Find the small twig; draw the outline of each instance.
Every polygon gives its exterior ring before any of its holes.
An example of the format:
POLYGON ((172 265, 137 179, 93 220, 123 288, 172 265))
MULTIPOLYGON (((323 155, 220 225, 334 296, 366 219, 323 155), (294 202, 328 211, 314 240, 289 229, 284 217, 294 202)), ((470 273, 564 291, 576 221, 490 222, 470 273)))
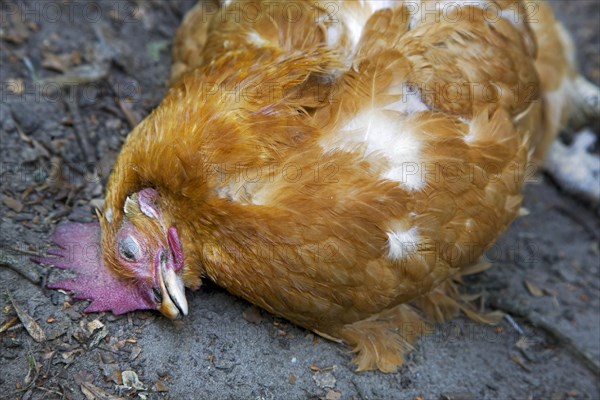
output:
POLYGON ((53 364, 52 365, 52 360, 53 360, 56 353, 55 351, 52 351, 49 358, 45 360, 46 362, 46 367, 44 373, 43 378, 47 379, 49 375, 53 364))
POLYGON ((516 331, 521 335, 524 335, 524 332, 514 319, 508 314, 505 314, 504 317, 513 328, 516 331))
POLYGON ((31 60, 26 56, 22 58, 22 61, 26 68, 30 74, 32 79, 32 81, 36 82, 39 81, 39 77, 31 60))
POLYGON ((20 322, 15 325, 10 327, 11 328, 6 329, 6 332, 11 332, 16 331, 22 329, 24 329, 24 325, 20 322))
POLYGON ((56 211, 51 213, 47 216, 44 218, 44 222, 48 223, 49 222, 54 222, 59 220, 68 215, 69 215, 71 209, 72 208, 68 207, 67 208, 59 210, 56 211))
POLYGON ((63 398, 63 393, 50 389, 45 388, 42 386, 36 386, 34 389, 43 391, 47 393, 55 394, 63 398))
POLYGON ((135 128, 135 126, 137 126, 140 121, 139 117, 133 112, 129 103, 120 99, 117 99, 117 102, 127 121, 131 129, 135 128))
POLYGON ((20 139, 32 147, 38 150, 41 155, 45 157, 50 158, 51 154, 50 150, 43 144, 37 140, 27 135, 24 130, 19 123, 17 118, 13 113, 12 115, 14 124, 20 137, 20 139))
POLYGON ((90 145, 87 137, 87 133, 84 128, 84 123, 79 111, 77 100, 77 87, 73 85, 72 89, 73 91, 72 96, 65 96, 64 98, 73 119, 73 125, 77 142, 81 150, 85 160, 91 167, 95 162, 94 152, 90 145))
POLYGON ((577 346, 573 339, 563 333, 551 324, 545 317, 538 313, 521 306, 509 300, 495 296, 490 296, 489 303, 493 308, 521 317, 528 321, 533 327, 544 330, 569 352, 581 362, 583 363, 585 367, 598 377, 600 377, 600 366, 589 352, 577 346))
POLYGON ((131 103, 118 97, 119 91, 115 83, 109 80, 109 84, 115 94, 115 102, 118 106, 121 112, 121 116, 120 114, 119 117, 123 116, 131 129, 135 128, 140 122, 140 117, 133 111, 131 107, 131 103))
POLYGON ((97 348, 114 354, 117 355, 121 355, 122 353, 113 350, 105 346, 99 345, 98 344, 97 348))
POLYGON ((32 253, 6 246, 3 246, 0 252, 0 265, 8 268, 18 273, 34 284, 38 285, 42 280, 42 272, 43 268, 39 267, 28 261, 23 262, 23 258, 40 254, 32 253))
POLYGON ((554 209, 580 226, 590 235, 593 240, 600 241, 600 236, 592 226, 578 214, 574 212, 569 208, 563 205, 559 204, 553 204, 550 208, 554 209))

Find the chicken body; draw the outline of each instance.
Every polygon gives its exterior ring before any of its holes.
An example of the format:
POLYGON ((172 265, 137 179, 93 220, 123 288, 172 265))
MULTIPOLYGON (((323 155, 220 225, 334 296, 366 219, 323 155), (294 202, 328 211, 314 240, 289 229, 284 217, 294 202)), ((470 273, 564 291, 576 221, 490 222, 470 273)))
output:
POLYGON ((262 308, 331 339, 343 341, 355 348, 359 370, 394 371, 402 362, 402 354, 426 327, 424 317, 441 320, 469 307, 460 302, 452 280, 470 268, 519 213, 522 184, 568 114, 567 106, 573 97, 572 82, 576 77, 567 38, 544 3, 511 1, 452 2, 459 7, 445 7, 450 2, 426 0, 419 3, 350 1, 346 2, 228 2, 221 6, 201 2, 187 14, 175 41, 171 87, 161 104, 129 135, 110 178, 101 226, 105 262, 117 274, 136 275, 118 265, 116 237, 126 221, 148 237, 165 235, 167 226, 176 228, 183 253, 182 279, 187 288, 198 288, 205 277, 262 308), (158 192, 154 203, 161 214, 159 225, 144 213, 137 199, 127 212, 126 199, 150 187, 158 192), (536 8, 537 23, 526 22, 532 6, 536 8), (489 18, 490 6, 506 17, 489 18))

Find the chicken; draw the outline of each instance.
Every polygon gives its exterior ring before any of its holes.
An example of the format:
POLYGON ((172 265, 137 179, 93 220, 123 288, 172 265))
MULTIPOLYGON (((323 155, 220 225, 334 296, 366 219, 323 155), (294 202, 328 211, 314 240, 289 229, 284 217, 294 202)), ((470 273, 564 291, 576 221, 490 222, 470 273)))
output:
POLYGON ((160 105, 129 134, 110 177, 99 224, 64 224, 58 227, 53 240, 60 247, 39 261, 79 272, 77 277, 53 283, 50 287, 75 291, 77 298, 91 300, 87 312, 110 311, 119 314, 141 309, 157 309, 171 319, 188 314, 185 287, 195 291, 206 278, 258 306, 329 339, 352 345, 358 370, 395 371, 418 336, 427 332, 430 322, 452 317, 460 310, 481 321, 492 320, 475 312, 461 296, 456 285, 462 275, 486 268, 479 258, 520 212, 523 183, 532 161, 540 161, 578 96, 572 44, 544 2, 498 0, 460 2, 423 0, 419 3, 394 1, 296 2, 291 3, 253 2, 198 3, 186 16, 174 42, 170 88, 160 105), (536 10, 537 23, 526 20, 532 9, 536 10))

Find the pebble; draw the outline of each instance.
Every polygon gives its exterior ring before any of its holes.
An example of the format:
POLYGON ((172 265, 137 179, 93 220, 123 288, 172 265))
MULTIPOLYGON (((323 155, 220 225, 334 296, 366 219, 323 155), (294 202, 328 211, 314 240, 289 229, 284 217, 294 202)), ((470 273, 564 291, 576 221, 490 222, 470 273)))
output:
POLYGON ((30 106, 24 103, 12 103, 11 106, 12 114, 13 116, 22 128, 26 134, 29 134, 36 130, 40 126, 41 120, 37 113, 32 111, 30 106))
POLYGON ((10 113, 10 109, 9 108, 5 106, 1 106, 0 109, 0 123, 3 130, 7 133, 11 133, 15 131, 16 129, 16 125, 10 113))

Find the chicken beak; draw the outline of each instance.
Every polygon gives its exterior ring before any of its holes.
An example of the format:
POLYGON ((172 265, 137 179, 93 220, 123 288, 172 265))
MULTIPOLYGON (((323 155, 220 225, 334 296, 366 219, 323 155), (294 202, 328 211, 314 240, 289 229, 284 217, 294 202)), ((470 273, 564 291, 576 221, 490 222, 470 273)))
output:
POLYGON ((158 276, 159 286, 162 297, 162 301, 159 307, 159 311, 168 318, 173 319, 187 315, 188 311, 188 306, 185 294, 185 287, 182 279, 176 273, 173 268, 169 268, 166 261, 162 256, 161 258, 158 276))

